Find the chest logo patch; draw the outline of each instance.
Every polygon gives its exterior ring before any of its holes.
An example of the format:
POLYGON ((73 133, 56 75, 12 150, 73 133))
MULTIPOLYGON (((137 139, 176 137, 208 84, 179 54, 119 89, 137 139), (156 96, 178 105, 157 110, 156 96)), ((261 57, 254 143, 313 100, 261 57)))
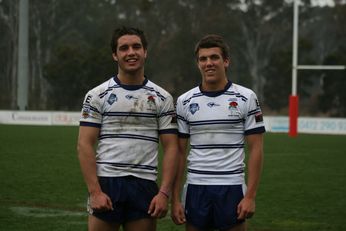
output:
POLYGON ((199 109, 199 105, 197 103, 193 103, 189 105, 189 110, 191 114, 195 114, 199 109))
POLYGON ((111 105, 115 102, 117 101, 117 96, 116 95, 112 93, 109 97, 107 101, 108 104, 111 105))

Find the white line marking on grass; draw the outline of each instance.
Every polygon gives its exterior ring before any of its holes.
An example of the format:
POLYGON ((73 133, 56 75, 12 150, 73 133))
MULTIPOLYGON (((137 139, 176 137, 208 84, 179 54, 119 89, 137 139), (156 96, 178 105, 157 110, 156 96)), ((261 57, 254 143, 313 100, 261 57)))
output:
POLYGON ((41 218, 53 217, 70 216, 87 216, 87 213, 85 212, 79 212, 64 210, 60 209, 42 208, 22 207, 11 207, 10 209, 19 215, 23 216, 27 216, 41 218))

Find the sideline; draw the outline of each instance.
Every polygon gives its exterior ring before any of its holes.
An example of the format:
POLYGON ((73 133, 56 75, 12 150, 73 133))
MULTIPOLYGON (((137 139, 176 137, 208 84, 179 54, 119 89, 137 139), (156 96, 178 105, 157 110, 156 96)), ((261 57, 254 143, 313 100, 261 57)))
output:
MULTIPOLYGON (((0 110, 0 124, 30 125, 57 126, 78 126, 81 112, 48 111, 12 111, 0 110)), ((332 118, 310 117, 298 117, 298 133, 321 134, 346 135, 346 118, 332 118)), ((264 121, 267 132, 288 133, 289 127, 289 120, 288 116, 264 116, 264 121)))

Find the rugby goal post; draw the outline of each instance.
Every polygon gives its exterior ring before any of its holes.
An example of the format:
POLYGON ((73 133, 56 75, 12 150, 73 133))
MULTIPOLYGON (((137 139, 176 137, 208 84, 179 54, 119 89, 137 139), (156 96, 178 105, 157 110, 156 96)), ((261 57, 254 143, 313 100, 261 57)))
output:
POLYGON ((346 66, 340 65, 298 65, 298 32, 299 10, 298 0, 294 0, 293 15, 293 46, 292 69, 292 91, 289 97, 289 136, 294 137, 298 136, 298 124, 299 106, 298 108, 299 102, 299 98, 297 92, 297 81, 298 71, 303 69, 308 70, 342 70, 346 69, 346 66))

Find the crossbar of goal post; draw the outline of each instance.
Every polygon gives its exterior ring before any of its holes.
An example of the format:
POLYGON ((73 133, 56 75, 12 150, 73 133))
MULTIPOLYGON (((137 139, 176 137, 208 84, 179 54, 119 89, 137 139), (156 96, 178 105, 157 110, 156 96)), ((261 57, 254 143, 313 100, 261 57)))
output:
POLYGON ((292 69, 292 93, 289 97, 289 136, 296 137, 298 133, 298 112, 299 98, 297 94, 297 71, 300 70, 342 70, 346 69, 346 66, 340 65, 298 65, 298 24, 299 16, 298 12, 299 8, 298 4, 298 0, 294 0, 293 15, 293 46, 292 69))

